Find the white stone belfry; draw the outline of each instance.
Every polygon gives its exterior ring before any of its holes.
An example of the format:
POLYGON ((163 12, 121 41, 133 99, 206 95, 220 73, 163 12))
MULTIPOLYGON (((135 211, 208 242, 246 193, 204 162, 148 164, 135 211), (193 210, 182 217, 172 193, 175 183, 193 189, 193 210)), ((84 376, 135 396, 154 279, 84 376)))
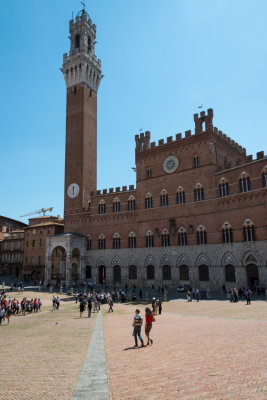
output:
POLYGON ((62 69, 67 87, 67 88, 83 83, 87 85, 91 89, 96 92, 97 92, 100 82, 103 76, 101 73, 101 60, 97 59, 95 52, 96 27, 85 10, 81 10, 76 17, 75 22, 71 19, 69 23, 70 40, 71 42, 69 56, 66 52, 63 56, 63 65, 62 69))

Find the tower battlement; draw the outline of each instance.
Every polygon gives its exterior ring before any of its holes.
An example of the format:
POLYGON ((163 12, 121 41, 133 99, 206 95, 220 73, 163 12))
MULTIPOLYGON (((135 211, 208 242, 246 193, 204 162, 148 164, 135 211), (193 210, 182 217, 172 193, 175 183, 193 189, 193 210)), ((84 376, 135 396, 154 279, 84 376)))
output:
POLYGON ((83 83, 87 85, 91 89, 96 92, 97 92, 101 80, 103 76, 101 73, 101 60, 97 59, 95 54, 96 34, 96 27, 84 9, 76 17, 75 22, 72 18, 69 23, 70 42, 70 49, 69 54, 65 53, 63 56, 63 65, 62 70, 67 87, 71 87, 83 83))
POLYGON ((213 134, 220 137, 222 140, 238 152, 241 156, 246 156, 246 149, 233 140, 216 127, 213 127, 213 109, 211 108, 206 111, 201 111, 199 115, 198 113, 194 114, 195 130, 195 134, 192 134, 192 130, 188 130, 184 132, 184 137, 182 133, 177 133, 175 137, 170 136, 165 139, 159 139, 157 144, 154 142, 150 142, 151 134, 149 131, 135 135, 136 153, 140 153, 144 151, 150 150, 173 143, 184 141, 202 134, 213 134))

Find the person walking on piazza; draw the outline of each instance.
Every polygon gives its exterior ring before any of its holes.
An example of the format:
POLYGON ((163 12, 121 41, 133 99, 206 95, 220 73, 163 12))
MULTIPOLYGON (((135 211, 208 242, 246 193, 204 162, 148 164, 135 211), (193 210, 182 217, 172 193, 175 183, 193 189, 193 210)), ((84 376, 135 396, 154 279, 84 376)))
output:
POLYGON ((159 301, 157 298, 155 305, 155 315, 158 315, 159 305, 159 301))
POLYGON ((152 328, 152 322, 155 322, 154 314, 153 313, 149 307, 146 307, 145 309, 146 315, 145 313, 146 322, 145 329, 145 333, 147 337, 147 345, 149 345, 149 343, 153 344, 153 340, 150 337, 150 332, 152 328))
POLYGON ((162 300, 160 296, 158 301, 159 303, 159 315, 161 315, 162 311, 162 305, 163 301, 162 300))
POLYGON ((155 311, 156 299, 157 298, 153 297, 152 302, 152 309, 154 313, 155 311))
POLYGON ((90 296, 88 298, 88 318, 92 317, 91 316, 92 308, 92 300, 90 296))
POLYGON ((109 304, 109 308, 108 313, 113 312, 113 307, 112 309, 113 305, 113 301, 111 297, 109 297, 108 304, 109 304))
POLYGON ((60 299, 61 298, 57 297, 56 302, 56 308, 58 311, 60 304, 60 299))
POLYGON ((3 318, 4 320, 5 315, 5 311, 4 307, 1 307, 0 312, 0 326, 2 323, 3 318))
POLYGON ((135 347, 138 347, 137 335, 138 336, 141 343, 141 347, 144 347, 144 344, 143 339, 141 335, 141 328, 143 323, 143 319, 141 315, 140 314, 140 310, 138 309, 136 309, 134 319, 132 325, 134 328, 133 335, 135 339, 135 347))
POLYGON ((80 310, 80 318, 82 317, 82 313, 85 311, 87 300, 82 296, 80 299, 80 308, 79 306, 80 310))
POLYGON ((247 305, 250 305, 251 303, 251 291, 249 288, 246 293, 247 305))

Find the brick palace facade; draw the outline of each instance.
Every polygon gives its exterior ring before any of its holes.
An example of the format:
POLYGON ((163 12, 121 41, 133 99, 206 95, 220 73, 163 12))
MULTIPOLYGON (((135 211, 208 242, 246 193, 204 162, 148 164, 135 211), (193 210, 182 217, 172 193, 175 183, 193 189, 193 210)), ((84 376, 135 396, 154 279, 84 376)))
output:
POLYGON ((194 115, 195 130, 164 139, 152 143, 150 131, 135 136, 136 185, 97 190, 97 93, 101 78, 101 61, 96 58, 94 48, 97 29, 83 9, 70 24, 70 53, 64 55, 62 68, 67 88, 66 145, 65 174, 64 233, 47 238, 46 255, 46 282, 60 281, 68 284, 73 280, 93 279, 98 283, 123 285, 127 283, 145 286, 163 284, 174 286, 180 283, 189 283, 194 287, 218 289, 224 284, 229 287, 267 285, 267 159, 263 151, 258 151, 256 159, 246 153, 245 149, 213 125, 213 109, 194 115))

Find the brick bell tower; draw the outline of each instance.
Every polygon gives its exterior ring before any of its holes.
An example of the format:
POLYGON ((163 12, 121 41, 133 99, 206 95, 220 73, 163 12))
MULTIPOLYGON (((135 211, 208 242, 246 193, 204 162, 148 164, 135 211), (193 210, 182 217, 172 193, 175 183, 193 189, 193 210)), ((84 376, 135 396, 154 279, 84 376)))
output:
POLYGON ((66 125, 65 171, 64 212, 65 216, 87 208, 90 197, 90 192, 96 190, 97 184, 97 92, 102 77, 101 72, 101 61, 96 58, 95 51, 96 27, 92 22, 87 12, 84 9, 78 13, 75 19, 69 22, 70 44, 70 51, 68 55, 64 53, 62 70, 67 88, 66 125))

